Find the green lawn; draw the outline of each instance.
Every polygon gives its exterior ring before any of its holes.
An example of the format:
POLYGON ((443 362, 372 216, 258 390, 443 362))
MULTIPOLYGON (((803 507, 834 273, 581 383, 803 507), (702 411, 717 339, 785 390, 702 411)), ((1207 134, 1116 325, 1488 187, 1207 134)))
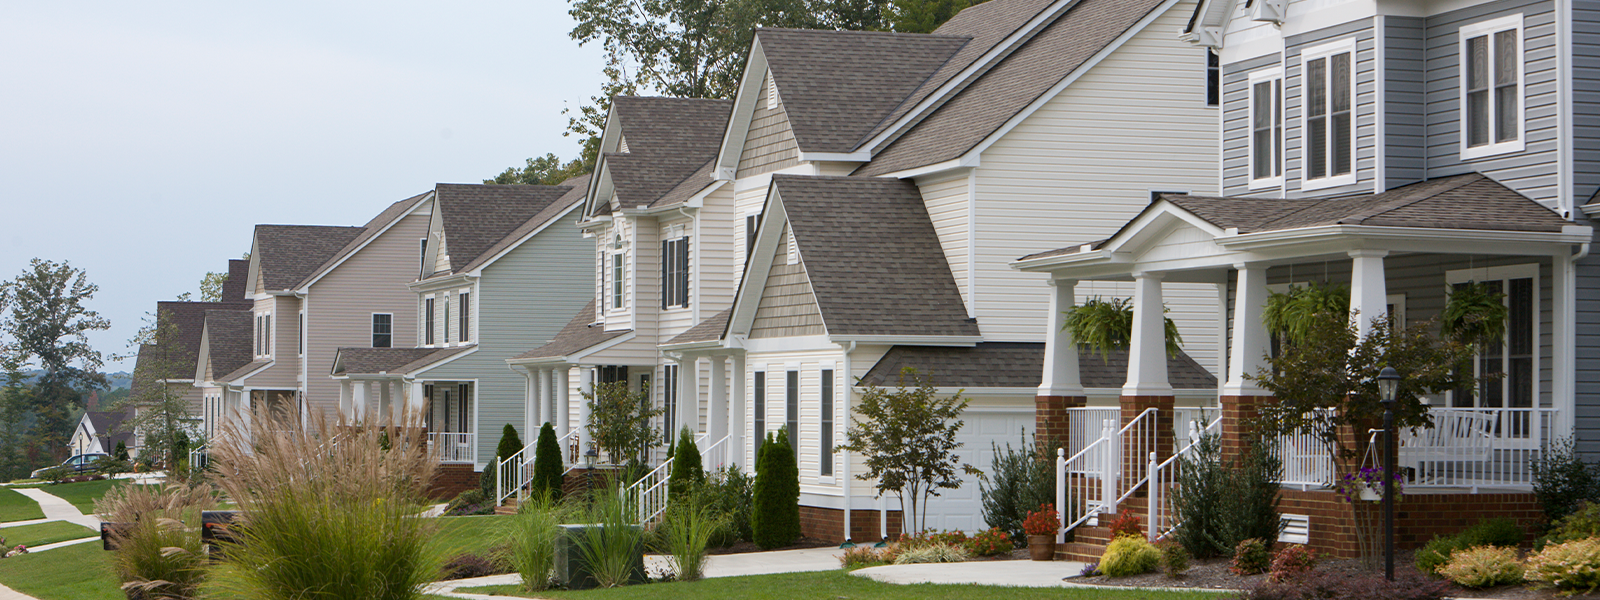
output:
POLYGON ((76 524, 62 521, 0 529, 0 539, 5 539, 4 548, 12 548, 20 544, 31 548, 48 544, 94 536, 98 536, 98 532, 76 524))
POLYGON ((42 552, 23 555, 0 561, 0 583, 41 600, 126 600, 110 568, 110 553, 103 551, 98 543, 85 543, 42 552))
POLYGON ((441 527, 439 535, 448 550, 447 557, 462 553, 471 553, 487 555, 489 550, 501 544, 503 539, 501 528, 509 525, 509 521, 515 515, 485 515, 475 516, 440 517, 441 527))
MULTIPOLYGON (((831 571, 706 579, 698 582, 639 585, 608 590, 562 591, 540 591, 536 597, 554 600, 687 600, 756 599, 769 600, 854 599, 867 598, 889 600, 913 599, 952 600, 990 600, 1003 597, 1009 600, 1099 600, 1124 600, 1145 599, 1168 600, 1216 600, 1219 596, 1210 592, 1170 592, 1073 588, 1027 588, 963 585, 936 585, 932 584, 900 585, 883 583, 836 570, 831 571)), ((457 589, 466 593, 520 596, 517 586, 486 586, 457 589)))
POLYGON ((13 490, 6 488, 0 488, 0 522, 9 522, 42 519, 44 515, 37 502, 13 490))
POLYGON ((105 480, 40 486, 37 489, 61 498, 72 504, 85 514, 91 514, 94 509, 94 502, 100 498, 113 487, 126 484, 128 480, 118 480, 109 479, 105 480))

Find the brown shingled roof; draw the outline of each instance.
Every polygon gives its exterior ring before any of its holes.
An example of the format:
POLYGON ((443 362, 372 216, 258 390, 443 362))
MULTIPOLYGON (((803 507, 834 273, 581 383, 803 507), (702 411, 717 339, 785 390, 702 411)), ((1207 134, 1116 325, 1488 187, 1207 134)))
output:
POLYGON ((437 184, 435 209, 440 212, 452 272, 461 272, 466 265, 472 263, 512 232, 574 189, 568 186, 473 184, 437 184))
MULTIPOLYGON (((458 272, 469 272, 477 268, 531 232, 543 226, 575 204, 581 204, 585 197, 591 176, 586 174, 562 182, 560 186, 568 189, 568 191, 510 232, 503 236, 496 243, 480 253, 476 258, 459 267, 458 272)), ((452 262, 455 261, 452 247, 452 262)))
MULTIPOLYGON (((884 387, 898 385, 902 367, 914 367, 935 386, 962 388, 1037 388, 1041 382, 1045 343, 985 342, 972 347, 894 346, 862 378, 862 384, 884 387)), ((1121 388, 1127 380, 1127 351, 1115 351, 1103 360, 1099 355, 1087 352, 1080 353, 1079 364, 1082 385, 1089 388, 1121 388)), ((1185 353, 1168 358, 1169 383, 1176 389, 1215 389, 1217 379, 1185 353)))
MULTIPOLYGON (((205 326, 208 345, 207 351, 214 377, 232 374, 251 362, 252 355, 253 331, 253 313, 247 310, 207 310, 205 317, 205 326)), ((226 377, 218 377, 220 381, 226 377)))
POLYGON ((602 326, 589 326, 595 322, 596 302, 592 300, 576 314, 551 342, 537 348, 513 357, 511 360, 554 358, 570 355, 631 333, 631 330, 614 331, 606 332, 602 326))
POLYGON ((721 340, 725 334, 732 310, 731 308, 719 312, 671 339, 663 345, 671 345, 721 340))
MULTIPOLYGON (((195 371, 202 335, 208 312, 214 310, 223 310, 246 311, 254 307, 252 302, 188 302, 164 301, 157 303, 157 318, 169 321, 175 328, 173 341, 178 345, 180 354, 173 355, 181 364, 173 364, 173 371, 162 377, 169 379, 189 379, 195 371)), ((144 355, 144 351, 141 347, 140 355, 144 355)))
MULTIPOLYGON (((383 231, 390 224, 403 217, 430 194, 426 192, 404 200, 393 203, 356 231, 347 242, 333 252, 324 256, 322 262, 305 274, 295 286, 297 288, 308 284, 312 280, 337 264, 347 256, 361 248, 366 242, 383 231)), ((268 289, 278 289, 269 286, 268 289)))
POLYGON ((360 227, 290 225, 256 225, 255 232, 257 259, 265 289, 272 291, 292 289, 304 280, 319 271, 323 264, 331 259, 366 230, 360 227))
POLYGON ((628 147, 628 153, 607 153, 604 158, 616 194, 624 207, 630 208, 640 205, 652 206, 661 202, 674 188, 699 171, 717 156, 732 105, 728 100, 620 96, 613 99, 613 109, 628 147))
POLYGON ((774 175, 772 183, 785 210, 829 335, 908 335, 979 336, 978 324, 969 318, 919 191, 913 182, 895 179, 774 175))
POLYGON ((409 373, 450 357, 458 355, 476 348, 472 347, 438 348, 341 348, 337 350, 331 372, 334 375, 370 375, 384 373, 399 375, 409 373))

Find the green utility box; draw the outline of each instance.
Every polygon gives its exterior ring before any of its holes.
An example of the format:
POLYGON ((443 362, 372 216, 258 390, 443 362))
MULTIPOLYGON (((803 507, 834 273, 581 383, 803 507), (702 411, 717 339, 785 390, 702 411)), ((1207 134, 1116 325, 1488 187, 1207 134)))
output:
MULTIPOLYGON (((583 549, 592 535, 606 536, 605 525, 576 525, 561 525, 561 531, 556 541, 555 576, 558 583, 568 589, 576 590, 596 587, 597 583, 590 572, 583 549)), ((639 539, 641 543, 635 545, 631 552, 632 573, 628 580, 628 584, 641 584, 647 581, 644 568, 641 527, 637 525, 622 526, 633 530, 635 539, 639 539)))

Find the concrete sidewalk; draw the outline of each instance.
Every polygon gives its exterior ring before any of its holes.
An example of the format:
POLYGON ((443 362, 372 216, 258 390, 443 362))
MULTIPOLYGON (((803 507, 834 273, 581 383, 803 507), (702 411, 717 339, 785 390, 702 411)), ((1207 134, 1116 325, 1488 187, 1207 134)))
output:
MULTIPOLYGON (((705 577, 725 577, 833 570, 841 567, 838 558, 845 550, 832 547, 822 548, 707 556, 705 577)), ((457 592, 458 588, 501 585, 515 585, 520 583, 520 577, 516 573, 475 578, 438 582, 430 585, 425 592, 450 597, 480 600, 497 597, 457 592)), ((645 558, 645 567, 648 572, 659 573, 669 568, 670 563, 667 557, 648 554, 645 558)))
POLYGON ((101 521, 97 516, 84 514, 76 507, 65 500, 36 488, 23 488, 13 490, 35 500, 40 506, 45 516, 45 520, 32 522, 67 521, 81 525, 98 532, 101 521))
POLYGON ((916 584, 921 583, 1027 587, 1067 587, 1063 578, 1080 573, 1085 563, 1068 561, 1039 562, 1022 560, 980 561, 956 563, 889 565, 859 569, 850 574, 892 584, 916 584))

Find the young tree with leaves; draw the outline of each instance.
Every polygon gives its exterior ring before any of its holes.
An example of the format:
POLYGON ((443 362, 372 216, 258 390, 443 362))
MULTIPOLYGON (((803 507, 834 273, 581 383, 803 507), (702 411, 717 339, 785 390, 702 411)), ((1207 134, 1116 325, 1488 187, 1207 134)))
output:
POLYGON ((192 367, 195 358, 179 341, 180 327, 170 315, 157 313, 129 344, 138 350, 131 395, 111 406, 112 410, 124 410, 128 415, 119 426, 125 431, 136 431, 143 437, 145 447, 140 455, 172 467, 187 456, 180 456, 180 446, 187 443, 187 430, 191 421, 190 409, 184 393, 190 386, 186 383, 170 383, 175 379, 190 379, 194 374, 184 372, 192 367))
POLYGON ((876 480, 878 493, 894 492, 908 512, 906 523, 921 529, 925 527, 925 510, 928 499, 940 495, 939 489, 958 489, 962 483, 958 470, 974 476, 982 474, 977 469, 960 461, 954 451, 962 445, 956 438, 964 423, 960 418, 969 401, 958 392, 950 397, 939 397, 930 381, 919 376, 915 367, 904 367, 897 388, 892 391, 869 385, 855 407, 850 430, 841 449, 860 454, 868 470, 855 476, 864 481, 876 480), (908 380, 914 387, 907 387, 908 380))
POLYGON ((90 332, 110 329, 110 321, 86 307, 99 288, 88 281, 86 272, 65 262, 59 263, 35 258, 24 272, 12 280, 0 285, 0 306, 6 307, 4 318, 0 320, 0 333, 9 338, 8 348, 19 369, 33 364, 43 371, 33 386, 29 408, 36 419, 27 443, 48 453, 44 458, 58 460, 65 453, 72 425, 69 414, 79 408, 83 389, 104 388, 106 380, 100 370, 103 365, 103 355, 91 347, 87 337, 90 332))
POLYGON ((652 419, 663 414, 663 409, 651 407, 644 392, 631 392, 626 381, 595 384, 592 392, 584 392, 583 396, 590 406, 590 415, 587 425, 597 447, 605 452, 613 464, 645 461, 646 450, 661 437, 651 423, 652 419))

